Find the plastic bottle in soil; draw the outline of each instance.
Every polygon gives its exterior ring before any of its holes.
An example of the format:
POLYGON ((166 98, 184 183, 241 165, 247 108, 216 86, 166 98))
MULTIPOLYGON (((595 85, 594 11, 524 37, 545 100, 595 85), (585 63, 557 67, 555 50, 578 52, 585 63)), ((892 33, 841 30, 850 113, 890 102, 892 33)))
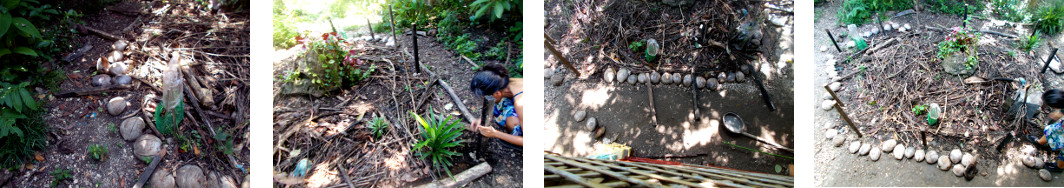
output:
POLYGON ((173 110, 176 106, 182 102, 183 90, 182 84, 183 80, 181 73, 181 60, 180 55, 176 52, 174 52, 168 64, 168 69, 164 71, 162 80, 163 84, 163 96, 162 103, 167 110, 173 110))
POLYGON ((927 121, 928 125, 937 125, 938 122, 941 115, 941 109, 937 103, 931 103, 928 108, 928 114, 927 121))
POLYGON ((657 58, 658 53, 659 55, 660 50, 660 46, 656 41, 656 40, 651 38, 647 40, 646 56, 646 60, 649 62, 654 62, 657 58))
POLYGON ((858 51, 862 50, 868 46, 868 45, 865 39, 858 34, 860 33, 858 30, 856 25, 852 24, 851 24, 847 26, 849 32, 849 36, 855 43, 855 49, 858 51))

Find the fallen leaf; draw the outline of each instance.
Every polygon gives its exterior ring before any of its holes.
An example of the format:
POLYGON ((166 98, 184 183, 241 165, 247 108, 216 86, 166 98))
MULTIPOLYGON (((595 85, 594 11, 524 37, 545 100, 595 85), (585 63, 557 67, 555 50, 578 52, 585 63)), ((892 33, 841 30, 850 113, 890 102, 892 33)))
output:
POLYGON ((38 153, 35 153, 35 159, 40 162, 43 162, 44 161, 44 157, 38 153))
POLYGON ((193 154, 198 155, 200 155, 200 149, 199 151, 198 147, 194 146, 192 147, 193 149, 193 154))

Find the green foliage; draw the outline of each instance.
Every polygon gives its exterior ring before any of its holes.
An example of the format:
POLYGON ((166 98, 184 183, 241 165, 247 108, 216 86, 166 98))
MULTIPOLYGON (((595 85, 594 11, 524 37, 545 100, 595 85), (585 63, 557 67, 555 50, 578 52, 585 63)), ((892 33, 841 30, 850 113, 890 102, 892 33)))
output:
POLYGON ((142 156, 144 157, 140 157, 138 158, 146 164, 150 164, 152 160, 152 158, 148 156, 142 156))
POLYGON ((41 149, 46 145, 44 132, 45 128, 40 118, 41 111, 38 105, 27 88, 29 84, 28 82, 23 82, 19 84, 11 84, 0 81, 0 143, 5 143, 0 145, 0 162, 2 162, 2 167, 8 168, 21 165, 25 157, 30 156, 35 151, 41 149))
POLYGON ((453 176, 448 168, 453 165, 450 161, 451 157, 461 155, 451 150, 452 148, 460 146, 465 141, 458 139, 466 128, 460 123, 458 118, 453 119, 449 114, 444 118, 437 117, 436 115, 430 114, 431 116, 427 121, 419 115, 412 112, 409 112, 421 126, 423 130, 421 134, 422 139, 417 142, 414 147, 414 151, 419 151, 422 159, 429 158, 436 170, 443 169, 449 176, 453 176))
POLYGON ((488 50, 486 54, 486 57, 494 59, 505 59, 508 53, 508 48, 505 43, 497 43, 496 45, 488 50))
POLYGON ((975 0, 971 2, 952 0, 927 0, 928 7, 926 5, 926 9, 938 11, 942 13, 957 15, 962 15, 966 9, 969 15, 979 12, 983 10, 985 4, 980 0, 975 0), (967 9, 964 8, 967 7, 967 9))
POLYGON ((118 129, 116 125, 114 123, 110 123, 108 124, 107 125, 108 129, 112 132, 114 133, 118 133, 118 129))
POLYGON ((216 134, 213 136, 214 140, 218 142, 217 146, 224 154, 229 155, 234 154, 234 149, 233 138, 231 134, 224 129, 224 125, 218 127, 215 131, 216 134))
POLYGON ((511 78, 523 78, 523 59, 522 55, 518 54, 514 59, 515 64, 514 64, 509 68, 508 69, 510 70, 510 74, 509 74, 511 78))
POLYGON ((109 151, 105 146, 96 144, 92 144, 88 146, 88 152, 90 157, 98 161, 102 161, 106 158, 107 154, 109 151))
POLYGON ((916 115, 921 115, 925 113, 926 113, 927 107, 923 105, 916 105, 910 110, 916 115))
POLYGON ((1021 8, 1017 6, 1021 5, 1021 0, 991 0, 992 13, 1002 19, 1015 22, 1021 22, 1025 20, 1031 14, 1021 8))
POLYGON ((1029 52, 1033 49, 1037 48, 1038 47, 1041 40, 1038 34, 1036 33, 1033 35, 1029 35, 1023 39, 1019 45, 1019 48, 1025 52, 1029 52))
POLYGON ((504 17, 504 13, 508 12, 512 10, 516 7, 520 10, 520 0, 478 0, 469 5, 475 12, 471 20, 475 20, 481 18, 487 13, 491 14, 489 17, 491 22, 504 17))
POLYGON ((355 50, 345 50, 341 44, 345 44, 344 39, 338 36, 335 32, 321 34, 321 39, 305 37, 297 37, 300 43, 305 43, 308 47, 308 51, 300 56, 307 58, 314 58, 321 67, 321 75, 312 71, 308 71, 301 73, 290 73, 286 76, 285 81, 290 81, 303 78, 310 79, 311 83, 315 84, 324 91, 331 91, 336 88, 343 87, 350 87, 356 85, 371 75, 377 67, 373 64, 364 70, 359 67, 364 64, 362 60, 358 58, 361 54, 355 50))
POLYGON ((73 179, 69 169, 56 169, 49 173, 54 177, 51 183, 51 187, 56 187, 64 181, 73 179))
POLYGON ((856 24, 860 25, 868 22, 876 12, 882 12, 896 10, 900 10, 912 8, 912 0, 846 0, 838 11, 837 14, 840 23, 847 24, 856 24))
POLYGON ((273 21, 273 47, 281 49, 287 49, 297 44, 296 38, 299 34, 295 27, 291 25, 301 20, 299 18, 304 14, 297 10, 287 10, 285 4, 282 0, 274 0, 273 21))
POLYGON ((175 132, 178 126, 183 119, 184 115, 184 103, 178 103, 174 110, 169 112, 165 110, 164 105, 160 104, 156 105, 156 110, 154 114, 155 124, 160 133, 164 135, 170 135, 175 132))
POLYGON ((631 42, 628 46, 628 48, 632 50, 637 53, 643 50, 644 45, 643 41, 633 41, 635 42, 631 42))
POLYGON ((976 54, 975 56, 978 41, 981 34, 966 28, 954 27, 949 35, 946 36, 946 40, 938 44, 939 52, 938 50, 937 57, 944 58, 957 52, 961 52, 969 56, 965 64, 968 69, 970 69, 978 65, 978 60, 976 54))
POLYGON ((1049 35, 1056 35, 1060 33, 1064 27, 1064 4, 1064 0, 1056 0, 1055 3, 1039 8, 1035 13, 1031 20, 1034 24, 1034 28, 1039 32, 1049 35))
POLYGON ((387 130, 388 125, 386 121, 385 121, 383 117, 375 117, 371 122, 369 128, 370 128, 372 133, 376 138, 380 138, 387 130))

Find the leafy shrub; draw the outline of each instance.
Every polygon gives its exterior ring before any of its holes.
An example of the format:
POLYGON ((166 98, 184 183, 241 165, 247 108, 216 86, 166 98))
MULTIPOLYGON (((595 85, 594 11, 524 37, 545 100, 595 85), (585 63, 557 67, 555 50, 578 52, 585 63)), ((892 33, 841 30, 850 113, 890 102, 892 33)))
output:
POLYGON ((104 146, 96 144, 92 144, 88 146, 88 152, 90 157, 98 161, 103 161, 106 157, 109 150, 104 146))
POLYGON ((1033 49, 1038 47, 1041 40, 1038 34, 1036 32, 1034 35, 1030 35, 1027 37, 1022 41, 1021 42, 1019 46, 1020 49, 1026 52, 1028 52, 1033 49))
POLYGON ((51 183, 52 188, 57 186, 64 181, 73 179, 69 169, 56 169, 49 173, 54 177, 51 183))
POLYGON ((979 40, 980 34, 972 30, 966 28, 954 27, 951 32, 944 41, 939 43, 938 46, 939 50, 937 56, 940 58, 944 58, 956 52, 964 52, 970 54, 968 59, 965 63, 966 67, 970 69, 974 67, 978 64, 978 60, 974 54, 976 51, 976 46, 979 40))
POLYGON ((5 143, 0 145, 0 162, 2 162, 2 167, 9 168, 20 166, 26 157, 32 155, 34 151, 44 148, 46 144, 45 139, 45 127, 40 117, 42 113, 37 103, 27 89, 28 82, 24 82, 19 84, 11 84, 0 81, 0 142, 5 143))
POLYGON ((928 9, 937 11, 948 14, 961 15, 965 13, 964 11, 967 10, 969 15, 982 11, 984 7, 984 3, 980 0, 976 0, 972 2, 961 1, 953 0, 928 0, 927 2, 929 6, 927 6, 928 9))
POLYGON ((274 0, 273 21, 273 47, 280 49, 287 49, 297 44, 296 38, 299 34, 297 30, 290 24, 300 21, 299 17, 304 16, 301 11, 295 10, 287 10, 285 3, 281 0, 274 0))
POLYGON ((372 133, 376 138, 380 138, 387 130, 388 125, 384 118, 382 117, 375 117, 371 122, 369 128, 370 128, 372 133))
POLYGON ((509 12, 515 8, 520 9, 520 0, 478 0, 469 5, 475 12, 472 19, 473 20, 484 17, 484 14, 489 13, 489 9, 491 15, 487 17, 489 17, 491 22, 503 18, 505 12, 509 12))
POLYGON ((222 151, 223 154, 230 155, 234 154, 234 150, 233 137, 229 132, 224 129, 225 125, 223 125, 218 127, 215 131, 216 134, 212 137, 217 141, 217 148, 222 151))
POLYGON ((1021 0, 991 0, 992 13, 1002 19, 1015 22, 1020 22, 1025 21, 1026 17, 1030 16, 1028 12, 1017 6, 1021 5, 1021 0))
POLYGON ((1064 0, 1058 0, 1054 2, 1056 3, 1050 5, 1039 8, 1031 19, 1034 24, 1034 28, 1039 32, 1049 35, 1056 35, 1060 33, 1064 27, 1064 5, 1060 4, 1064 2, 1064 0))
POLYGON ((445 119, 441 119, 435 115, 430 114, 431 116, 427 121, 417 114, 409 112, 422 127, 422 139, 417 142, 414 147, 414 151, 420 151, 421 159, 429 158, 432 162, 435 169, 443 169, 449 176, 453 176, 449 169, 452 164, 450 160, 451 157, 461 155, 455 152, 451 148, 460 146, 465 141, 458 139, 466 128, 459 123, 459 119, 454 119, 448 114, 445 119))
POLYGON ((300 36, 296 37, 299 42, 308 45, 308 51, 301 56, 317 56, 308 58, 314 58, 321 65, 322 73, 306 72, 307 75, 298 75, 290 76, 286 79, 305 77, 325 91, 331 91, 336 88, 341 87, 350 87, 369 77, 376 67, 372 65, 367 69, 363 70, 358 67, 364 64, 361 59, 358 59, 359 53, 354 50, 344 50, 341 44, 345 43, 343 38, 339 37, 336 32, 322 34, 320 40, 300 36))
POLYGON ((860 25, 868 22, 870 18, 878 12, 907 9, 912 7, 912 0, 848 0, 843 3, 842 8, 839 8, 837 15, 840 23, 849 24, 856 24, 860 25))

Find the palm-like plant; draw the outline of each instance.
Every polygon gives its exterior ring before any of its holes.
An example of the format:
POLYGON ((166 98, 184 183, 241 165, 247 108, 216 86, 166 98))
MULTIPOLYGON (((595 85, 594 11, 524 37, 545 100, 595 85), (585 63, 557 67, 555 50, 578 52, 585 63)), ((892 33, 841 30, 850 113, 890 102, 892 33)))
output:
POLYGON ((417 114, 410 112, 410 114, 414 116, 416 120, 423 127, 422 138, 414 147, 414 151, 421 151, 421 158, 424 159, 427 157, 432 161, 434 168, 443 169, 449 176, 453 176, 448 167, 452 166, 450 159, 451 157, 461 155, 451 150, 454 147, 460 146, 465 141, 458 139, 466 128, 460 124, 459 119, 455 118, 452 121, 452 117, 448 114, 445 119, 440 119, 430 113, 431 116, 428 121, 417 114), (421 150, 424 146, 426 150, 421 150))
POLYGON ((370 128, 374 136, 379 139, 383 134, 386 130, 388 126, 387 122, 385 121, 383 117, 377 117, 372 120, 372 121, 369 128, 370 128))

